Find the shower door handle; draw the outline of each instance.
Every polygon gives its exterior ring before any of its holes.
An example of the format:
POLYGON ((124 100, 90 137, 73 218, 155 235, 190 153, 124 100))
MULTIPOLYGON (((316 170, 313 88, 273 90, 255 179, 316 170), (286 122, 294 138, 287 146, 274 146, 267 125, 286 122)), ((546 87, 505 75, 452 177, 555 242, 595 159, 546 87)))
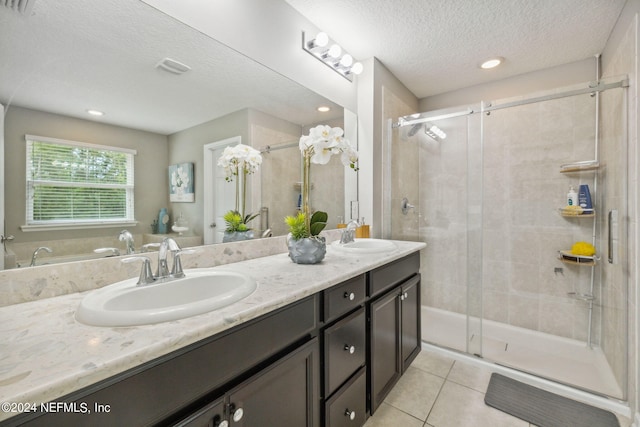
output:
POLYGON ((607 250, 608 254, 608 262, 612 265, 615 261, 615 246, 618 241, 618 210, 610 210, 608 214, 608 219, 607 223, 608 233, 607 240, 608 246, 607 250))

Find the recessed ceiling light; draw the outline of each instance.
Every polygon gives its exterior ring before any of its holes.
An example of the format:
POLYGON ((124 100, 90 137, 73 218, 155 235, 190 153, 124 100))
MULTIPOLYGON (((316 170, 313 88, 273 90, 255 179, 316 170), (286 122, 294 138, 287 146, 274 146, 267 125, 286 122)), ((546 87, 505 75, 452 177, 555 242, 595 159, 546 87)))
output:
POLYGON ((102 112, 97 110, 89 109, 88 108, 87 113, 94 116, 102 116, 105 114, 102 112))
POLYGON ((500 57, 495 57, 489 59, 485 61, 480 64, 480 67, 484 69, 489 69, 494 68, 501 64, 504 60, 504 58, 500 57))
POLYGON ((317 108, 317 111, 322 112, 326 112, 330 111, 330 107, 326 106, 321 106, 317 108))

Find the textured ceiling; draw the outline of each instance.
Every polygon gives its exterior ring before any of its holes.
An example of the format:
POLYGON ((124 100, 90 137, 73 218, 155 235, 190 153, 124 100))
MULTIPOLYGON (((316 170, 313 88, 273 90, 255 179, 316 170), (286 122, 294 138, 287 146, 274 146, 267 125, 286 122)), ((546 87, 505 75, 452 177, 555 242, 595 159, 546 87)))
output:
POLYGON ((24 16, 0 7, 0 103, 14 105, 88 119, 87 108, 105 111, 105 116, 93 120, 165 134, 170 134, 244 108, 250 107, 304 125, 328 119, 315 108, 322 104, 333 106, 331 116, 342 117, 342 108, 233 50, 139 1, 123 0, 37 0, 30 16, 24 16), (156 69, 155 64, 167 56, 191 66, 192 70, 180 76, 156 69))
POLYGON ((410 90, 419 98, 437 94, 589 58, 601 52, 626 0, 321 0, 285 0, 294 8, 340 44, 356 58, 363 59, 375 56, 410 90), (502 66, 493 70, 480 70, 477 65, 483 60, 496 55, 507 59, 502 66))
MULTIPOLYGON (((30 16, 23 16, 0 7, 0 102, 88 119, 85 109, 93 108, 107 112, 99 121, 165 134, 169 134, 247 107, 255 108, 303 125, 328 119, 315 111, 316 105, 329 103, 340 116, 340 107, 200 33, 139 1, 125 0, 37 0, 30 16), (188 73, 178 77, 153 67, 163 57, 170 57, 193 67, 188 73)), ((376 57, 419 98, 588 58, 601 52, 623 6, 623 0, 285 0, 359 59, 376 57), (476 66, 482 59, 494 55, 506 57, 506 64, 489 72, 476 66)))

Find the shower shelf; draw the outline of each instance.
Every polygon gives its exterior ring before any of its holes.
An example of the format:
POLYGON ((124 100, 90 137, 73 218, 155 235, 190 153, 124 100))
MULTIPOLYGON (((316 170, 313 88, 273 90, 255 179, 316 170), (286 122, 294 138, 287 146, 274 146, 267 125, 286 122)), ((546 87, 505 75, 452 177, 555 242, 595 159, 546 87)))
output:
POLYGON ((595 217, 595 210, 593 209, 583 209, 582 213, 577 213, 566 208, 566 207, 564 208, 560 208, 558 209, 561 216, 571 218, 591 218, 595 217))
POLYGON ((585 161, 577 162, 566 164, 561 165, 560 170, 561 173, 565 173, 580 172, 596 170, 599 168, 599 162, 595 160, 591 160, 589 161, 585 161))
POLYGON ((566 294, 572 298, 579 300, 590 302, 595 300, 594 296, 589 294, 585 294, 574 292, 570 292, 566 294))
POLYGON ((573 254, 569 251, 559 251, 559 259, 564 263, 576 265, 587 266, 595 266, 598 259, 599 261, 599 257, 595 256, 589 256, 577 255, 573 254))

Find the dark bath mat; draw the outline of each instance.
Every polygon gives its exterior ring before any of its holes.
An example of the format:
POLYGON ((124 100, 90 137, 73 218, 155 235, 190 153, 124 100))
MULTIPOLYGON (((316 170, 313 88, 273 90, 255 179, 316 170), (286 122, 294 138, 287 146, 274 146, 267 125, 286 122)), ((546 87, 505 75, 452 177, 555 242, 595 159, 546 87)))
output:
POLYGON ((619 422, 613 413, 581 403, 520 382, 493 372, 485 396, 485 403, 490 406, 540 427, 619 427, 619 422))

